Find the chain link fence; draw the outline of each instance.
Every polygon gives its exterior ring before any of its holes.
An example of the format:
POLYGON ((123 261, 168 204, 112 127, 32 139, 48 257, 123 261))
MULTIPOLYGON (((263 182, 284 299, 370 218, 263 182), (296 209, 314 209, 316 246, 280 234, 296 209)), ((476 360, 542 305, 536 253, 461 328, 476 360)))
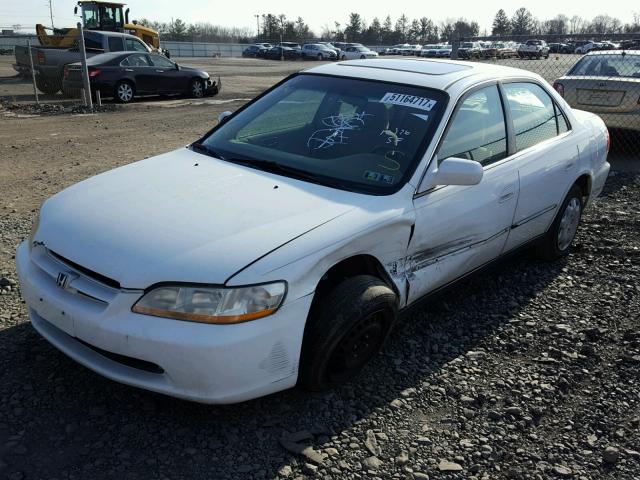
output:
POLYGON ((13 105, 20 105, 29 102, 48 110, 76 109, 80 106, 92 108, 93 103, 101 104, 101 96, 99 92, 93 91, 91 95, 86 95, 91 68, 85 69, 83 61, 102 52, 101 46, 95 45, 89 36, 79 36, 77 28, 66 34, 25 35, 0 37, 0 97, 13 105), (81 42, 86 42, 85 49, 80 46, 81 42))
POLYGON ((540 37, 507 37, 499 38, 485 37, 465 38, 453 43, 451 57, 478 62, 482 62, 528 70, 541 75, 565 100, 573 108, 594 113, 602 118, 612 134, 614 143, 635 157, 640 159, 640 35, 572 36, 549 35, 540 37))
MULTIPOLYGON (((635 157, 640 157, 640 35, 549 35, 538 37, 485 37, 463 38, 450 44, 424 45, 417 48, 370 47, 384 55, 410 55, 444 59, 453 58, 525 69, 539 74, 562 95, 573 108, 589 111, 602 117, 613 135, 614 143, 618 142, 635 157)), ((0 96, 15 101, 31 101, 69 105, 86 105, 90 99, 84 94, 84 87, 77 77, 81 72, 67 65, 81 61, 81 54, 77 46, 78 36, 62 35, 0 37, 0 96)), ((181 42, 166 42, 172 56, 232 57, 240 56, 245 45, 237 44, 212 44, 181 42)), ((94 45, 87 34, 87 58, 99 53, 101 45, 94 45)), ((99 92, 93 92, 92 101, 100 102, 99 92)))

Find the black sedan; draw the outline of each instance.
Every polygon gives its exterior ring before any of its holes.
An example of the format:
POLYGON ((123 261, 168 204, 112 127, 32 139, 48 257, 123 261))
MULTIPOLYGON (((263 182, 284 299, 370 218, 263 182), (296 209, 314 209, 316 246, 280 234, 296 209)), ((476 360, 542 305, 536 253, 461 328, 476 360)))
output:
MULTIPOLYGON (((88 59, 87 64, 92 92, 100 91, 102 96, 115 98, 119 102, 126 103, 130 102, 137 96, 150 95, 185 94, 196 98, 218 93, 219 85, 210 78, 209 74, 196 68, 181 66, 159 54, 138 52, 116 52, 97 55, 88 59)), ((80 62, 66 65, 64 72, 62 89, 64 93, 72 94, 83 88, 80 62)))
POLYGON ((265 54, 264 58, 268 59, 279 60, 282 58, 289 60, 295 60, 300 58, 301 54, 299 50, 293 48, 276 46, 268 50, 265 54))

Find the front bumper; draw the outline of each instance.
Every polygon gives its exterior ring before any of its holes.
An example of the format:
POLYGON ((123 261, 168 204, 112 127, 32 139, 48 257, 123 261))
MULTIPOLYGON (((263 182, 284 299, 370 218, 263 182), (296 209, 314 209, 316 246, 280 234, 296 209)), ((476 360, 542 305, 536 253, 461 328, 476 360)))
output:
POLYGON ((135 314, 130 309, 143 292, 117 289, 102 284, 51 255, 44 246, 36 246, 31 253, 26 241, 18 247, 16 258, 18 273, 23 297, 28 307, 32 325, 46 339, 58 349, 79 363, 102 375, 118 382, 184 399, 207 403, 234 403, 262 396, 292 387, 296 384, 300 353, 305 322, 312 299, 312 295, 284 304, 274 315, 258 320, 235 325, 212 325, 187 322, 135 314), (56 285, 56 272, 70 272, 74 278, 71 288, 63 289, 56 285))

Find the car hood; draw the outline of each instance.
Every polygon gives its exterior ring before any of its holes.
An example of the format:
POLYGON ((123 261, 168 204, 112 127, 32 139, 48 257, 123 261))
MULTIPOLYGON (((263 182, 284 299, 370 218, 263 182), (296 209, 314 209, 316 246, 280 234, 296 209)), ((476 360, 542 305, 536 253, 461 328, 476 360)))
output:
POLYGON ((252 262, 311 230, 344 214, 366 201, 369 196, 334 189, 233 164, 196 153, 185 148, 100 174, 66 189, 49 199, 42 207, 39 227, 34 239, 56 254, 80 266, 116 281, 124 288, 144 288, 159 282, 189 282, 223 284, 238 271, 252 262))

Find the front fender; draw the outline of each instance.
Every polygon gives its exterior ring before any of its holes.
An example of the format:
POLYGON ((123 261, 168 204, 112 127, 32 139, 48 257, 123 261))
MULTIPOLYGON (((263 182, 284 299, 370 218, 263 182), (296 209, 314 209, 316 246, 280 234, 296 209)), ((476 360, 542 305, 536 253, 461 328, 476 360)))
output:
POLYGON ((415 218, 411 196, 406 197, 406 193, 413 190, 409 186, 395 195, 387 197, 373 197, 377 199, 364 207, 358 208, 321 226, 282 246, 275 251, 247 267, 228 280, 227 285, 236 286, 285 279, 288 283, 287 303, 314 292, 321 279, 330 268, 343 260, 358 255, 370 255, 379 261, 396 287, 400 296, 399 300, 402 307, 405 303, 406 278, 404 272, 404 261, 415 218), (405 201, 388 202, 395 196, 403 197, 405 201), (379 208, 385 204, 385 209, 379 208))

